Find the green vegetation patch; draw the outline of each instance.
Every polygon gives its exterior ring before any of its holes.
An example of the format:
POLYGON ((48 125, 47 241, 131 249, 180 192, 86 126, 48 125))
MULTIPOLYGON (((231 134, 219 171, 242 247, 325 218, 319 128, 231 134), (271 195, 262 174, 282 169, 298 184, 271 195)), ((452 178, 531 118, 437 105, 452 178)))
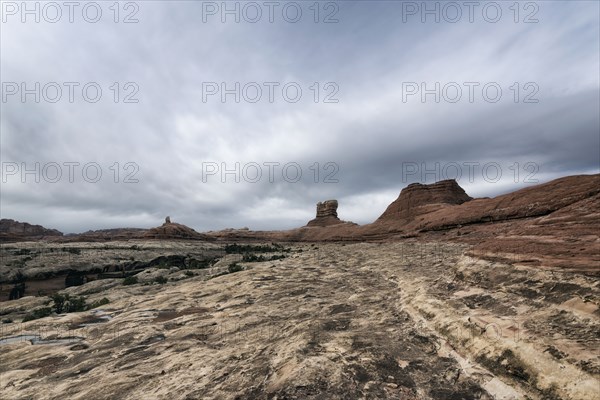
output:
POLYGON ((53 313, 59 314, 66 313, 86 311, 109 303, 110 301, 106 297, 87 305, 85 296, 72 296, 68 294, 63 294, 57 293, 49 297, 48 305, 51 301, 53 306, 38 308, 25 315, 23 322, 29 321, 42 318, 49 316, 53 313))
POLYGON ((292 251, 288 248, 284 248, 281 244, 273 243, 270 245, 242 245, 235 243, 234 244, 226 245, 225 248, 225 252, 228 254, 235 254, 256 253, 279 252, 288 252, 292 251))

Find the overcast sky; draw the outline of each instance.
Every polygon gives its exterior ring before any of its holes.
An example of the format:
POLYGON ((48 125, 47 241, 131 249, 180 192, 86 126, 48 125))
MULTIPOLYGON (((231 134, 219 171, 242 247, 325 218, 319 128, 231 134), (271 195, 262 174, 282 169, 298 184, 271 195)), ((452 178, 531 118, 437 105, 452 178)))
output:
POLYGON ((79 2, 72 10, 60 3, 29 2, 30 15, 19 2, 2 2, 1 36, 1 216, 70 232, 117 227, 149 227, 161 225, 165 216, 201 231, 229 228, 283 229, 301 226, 314 216, 317 201, 338 198, 340 218, 363 224, 374 221, 410 182, 428 183, 454 176, 471 196, 494 196, 566 175, 598 173, 600 155, 599 8, 598 1, 563 1, 478 3, 471 9, 462 2, 428 2, 433 14, 426 14, 420 2, 368 1, 272 3, 226 2, 231 13, 224 13, 223 2, 162 1, 121 2, 118 10, 112 2, 79 2))

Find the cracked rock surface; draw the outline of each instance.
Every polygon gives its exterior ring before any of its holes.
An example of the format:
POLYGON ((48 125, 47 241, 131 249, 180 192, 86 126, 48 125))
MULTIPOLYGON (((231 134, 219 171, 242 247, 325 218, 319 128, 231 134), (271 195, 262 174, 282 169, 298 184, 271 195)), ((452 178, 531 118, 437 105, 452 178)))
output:
POLYGON ((13 315, 15 322, 2 325, 2 338, 31 334, 60 341, 51 345, 23 340, 0 345, 0 398, 21 399, 368 399, 592 399, 598 392, 600 372, 600 323, 598 279, 581 274, 534 269, 529 266, 472 258, 460 244, 400 242, 348 244, 293 244, 290 255, 282 260, 242 264, 245 270, 215 277, 200 275, 162 284, 123 286, 113 278, 67 289, 71 294, 90 293, 89 301, 104 297, 111 301, 100 310, 51 316, 20 324, 18 311, 42 305, 45 298, 29 296, 0 304, 0 314, 13 315))

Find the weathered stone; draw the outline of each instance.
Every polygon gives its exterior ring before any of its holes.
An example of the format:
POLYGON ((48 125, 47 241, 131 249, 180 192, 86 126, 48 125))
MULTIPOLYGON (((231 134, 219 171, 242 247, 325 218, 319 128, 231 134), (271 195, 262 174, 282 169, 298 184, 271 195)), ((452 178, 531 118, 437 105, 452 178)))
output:
POLYGON ((435 208, 436 210, 442 204, 457 205, 462 204, 472 199, 458 184, 455 180, 446 180, 427 185, 418 183, 411 184, 402 190, 397 200, 390 204, 386 210, 379 218, 379 220, 404 218, 413 217, 430 211, 435 208))
POLYGON ((333 216, 337 218, 337 212, 338 204, 337 200, 328 200, 326 201, 317 203, 317 212, 316 216, 317 218, 322 217, 333 216))
POLYGON ((317 203, 316 210, 316 218, 308 222, 307 226, 326 226, 339 224, 343 222, 338 218, 337 213, 338 204, 337 200, 328 200, 326 201, 317 203))
POLYGON ((33 225, 25 222, 21 222, 10 219, 0 219, 0 240, 7 240, 23 238, 39 238, 45 236, 62 236, 63 233, 54 229, 48 229, 40 225, 33 225))
POLYGON ((182 224, 171 222, 168 217, 162 226, 153 228, 146 230, 143 236, 144 238, 163 239, 193 239, 206 240, 207 236, 198 232, 191 228, 182 224))

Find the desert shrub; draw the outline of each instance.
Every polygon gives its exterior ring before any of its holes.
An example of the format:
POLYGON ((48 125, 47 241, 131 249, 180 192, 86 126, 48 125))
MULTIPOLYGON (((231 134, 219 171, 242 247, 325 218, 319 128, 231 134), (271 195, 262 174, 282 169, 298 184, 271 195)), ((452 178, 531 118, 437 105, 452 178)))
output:
POLYGON ((288 252, 291 250, 289 248, 285 248, 281 245, 274 243, 270 245, 241 245, 234 243, 235 244, 225 245, 225 252, 228 254, 238 254, 251 253, 282 252, 288 252))
POLYGON ((455 273, 455 280, 464 281, 465 279, 465 277, 462 271, 459 271, 455 273))
POLYGON ((243 266, 240 265, 235 262, 228 265, 228 273, 233 273, 241 271, 244 269, 243 266))
POLYGON ((243 255, 242 260, 244 262, 261 262, 266 260, 266 258, 262 255, 256 256, 258 255, 253 254, 249 254, 247 253, 243 255))
POLYGON ((85 297, 81 296, 74 296, 72 297, 68 294, 63 294, 57 293, 51 296, 50 296, 54 304, 54 310, 57 314, 75 312, 79 312, 84 311, 88 309, 85 297))
POLYGON ((23 322, 25 322, 45 317, 51 315, 52 311, 53 310, 49 307, 44 307, 32 311, 32 312, 28 314, 23 318, 23 322))
POLYGON ((138 279, 137 276, 133 275, 134 276, 129 276, 124 279, 123 281, 123 285, 133 285, 138 283, 138 279))
POLYGON ((64 306, 65 297, 64 296, 57 293, 49 297, 53 300, 54 304, 54 309, 55 309, 57 313, 61 314, 64 306))
POLYGON ((53 303, 51 307, 44 307, 36 309, 31 312, 24 317, 23 322, 25 322, 49 316, 54 312, 58 314, 64 313, 79 312, 86 311, 109 303, 108 298, 103 298, 90 304, 86 304, 86 298, 83 296, 72 296, 68 294, 63 294, 57 293, 49 297, 49 300, 44 303, 48 305, 52 302, 53 303))
POLYGON ((80 255, 81 253, 81 249, 72 247, 63 247, 62 250, 69 253, 74 254, 80 255))
POLYGON ((230 264, 229 265, 226 271, 223 271, 214 275, 211 276, 207 279, 212 279, 225 275, 232 273, 238 272, 244 270, 244 267, 240 265, 235 262, 234 262, 230 264))
POLYGON ((242 260, 244 262, 255 262, 272 261, 286 258, 286 256, 282 254, 280 255, 273 255, 270 257, 266 257, 262 255, 257 255, 247 253, 243 255, 242 260))
POLYGON ((219 273, 218 273, 209 277, 208 280, 209 280, 222 276, 229 274, 229 272, 228 271, 224 271, 219 273))
POLYGON ((96 308, 109 303, 110 301, 105 297, 101 299, 92 303, 88 306, 88 309, 91 309, 96 308))
POLYGON ((163 260, 157 266, 156 264, 156 268, 161 269, 169 269, 170 267, 170 266, 167 262, 163 260))
POLYGON ((79 312, 87 310, 88 308, 85 297, 81 296, 80 297, 76 297, 65 301, 65 311, 68 312, 79 312))
POLYGON ((164 284, 168 282, 167 278, 163 276, 159 276, 155 278, 154 281, 155 282, 159 284, 164 284))
POLYGON ((188 268, 193 269, 204 269, 209 267, 218 261, 215 259, 206 259, 202 260, 192 259, 189 262, 189 264, 188 268))

